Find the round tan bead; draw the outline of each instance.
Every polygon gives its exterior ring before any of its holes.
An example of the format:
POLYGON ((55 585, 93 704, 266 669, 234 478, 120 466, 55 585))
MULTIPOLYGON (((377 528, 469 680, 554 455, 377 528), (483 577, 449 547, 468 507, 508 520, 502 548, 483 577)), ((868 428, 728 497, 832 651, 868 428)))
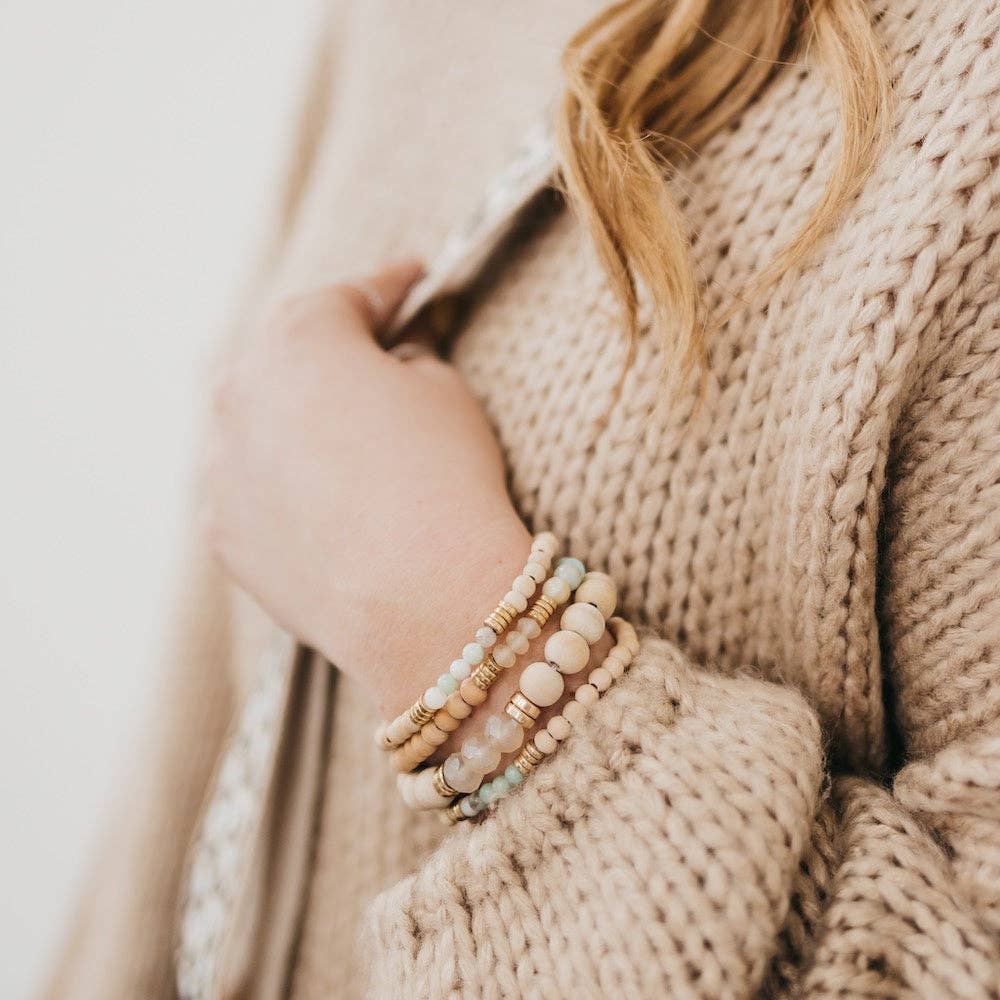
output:
POLYGON ((637 632, 630 622, 620 617, 615 617, 612 625, 617 643, 624 645, 633 656, 637 655, 640 649, 641 644, 637 632))
POLYGON ((549 637, 545 645, 544 653, 547 660, 556 666, 562 674, 575 674, 586 666, 590 658, 590 648, 587 642, 579 633, 567 630, 560 630, 549 637))
POLYGON ((609 656, 602 665, 611 675, 615 679, 620 678, 624 672, 625 668, 625 664, 619 657, 613 656, 609 656))
POLYGON ((561 741, 568 737, 572 728, 571 724, 563 715, 559 715, 552 718, 548 723, 546 727, 549 734, 557 741, 561 741))
POLYGON ((454 732, 460 726, 460 720, 453 717, 448 711, 447 707, 438 711, 434 718, 433 723, 438 729, 446 733, 454 732))
POLYGON ((562 710, 562 717, 573 727, 578 726, 583 720, 587 713, 587 706, 578 701, 573 700, 567 703, 562 710))
POLYGON ((617 587, 613 579, 606 574, 597 572, 587 572, 576 592, 575 599, 577 603, 594 604, 606 620, 614 614, 617 603, 617 587))
POLYGON ((523 575, 528 576, 536 585, 544 582, 547 572, 546 567, 540 562, 536 560, 530 560, 524 568, 523 575))
POLYGON ((587 707, 593 706, 599 699, 599 693, 596 687, 589 683, 581 686, 575 693, 575 700, 587 707))
POLYGON ((460 693, 462 698, 469 706, 474 707, 481 705, 487 698, 487 692, 479 688, 470 677, 465 679, 461 684, 460 689, 460 693))
POLYGON ((532 545, 532 549, 546 554, 550 559, 558 549, 558 539, 553 532, 546 531, 538 534, 534 539, 532 545))
POLYGON ((421 732, 421 736, 427 743, 436 748, 442 745, 448 738, 450 730, 447 731, 440 729, 433 721, 424 726, 421 732))
POLYGON ((459 692, 455 692, 448 697, 445 707, 442 711, 446 712, 455 719, 460 721, 468 717, 472 711, 472 707, 467 703, 459 692))
POLYGON ((590 645, 595 644, 605 632, 605 620, 602 614, 595 606, 588 604, 574 603, 565 609, 560 620, 560 628, 579 633, 590 645))
POLYGON ((537 749, 542 753, 546 755, 554 753, 558 746, 556 739, 546 730, 542 730, 534 736, 533 741, 537 749))
POLYGON ((602 666, 593 669, 588 678, 588 683, 596 688, 599 693, 607 691, 612 685, 614 678, 608 669, 602 666))
POLYGON ((542 708, 550 706, 556 703, 562 695, 565 683, 561 674, 547 663, 542 661, 536 661, 525 668, 521 675, 519 682, 519 687, 522 693, 533 703, 542 708))

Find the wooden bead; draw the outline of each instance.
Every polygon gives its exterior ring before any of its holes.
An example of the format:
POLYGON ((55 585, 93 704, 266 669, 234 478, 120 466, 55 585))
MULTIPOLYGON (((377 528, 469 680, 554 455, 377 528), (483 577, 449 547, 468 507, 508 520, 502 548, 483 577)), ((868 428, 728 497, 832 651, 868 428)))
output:
POLYGON ((588 683, 597 689, 600 694, 606 691, 611 687, 614 679, 608 669, 602 666, 594 669, 590 674, 588 678, 588 683))
POLYGON ((446 708, 439 710, 432 723, 440 730, 446 733, 454 732, 460 726, 460 720, 455 718, 448 710, 446 705, 446 708))
POLYGON ((599 693, 596 687, 588 683, 581 686, 575 693, 575 700, 587 707, 593 706, 599 699, 599 693))
POLYGON ((586 640, 576 632, 565 630, 560 630, 549 637, 545 645, 544 653, 546 660, 553 664, 562 674, 574 674, 585 668, 590 658, 590 648, 586 640))
POLYGON ((605 632, 605 620, 602 614, 595 606, 589 604, 575 603, 565 609, 560 620, 561 628, 579 633, 590 645, 595 644, 605 632))
POLYGON ((552 718, 548 723, 546 727, 547 731, 556 741, 561 741, 568 737, 571 731, 572 727, 569 721, 563 715, 559 715, 552 718))
POLYGON ((597 572, 587 572, 576 592, 575 603, 583 603, 595 605, 606 620, 612 616, 617 604, 617 587, 613 579, 606 574, 597 572))
POLYGON ((460 692, 454 692, 447 700, 444 710, 456 720, 462 720, 466 718, 472 713, 472 707, 464 699, 460 692))
POLYGON ((626 666, 624 661, 620 658, 616 656, 610 656, 603 662, 602 667, 608 671, 614 679, 620 678, 624 672, 626 666))
POLYGON ((569 724, 574 727, 578 726, 583 720, 587 713, 587 706, 578 701, 574 700, 567 703, 562 710, 562 715, 569 724))
POLYGON ((616 617, 608 624, 611 624, 617 643, 624 645, 633 656, 637 655, 640 649, 640 641, 637 632, 630 622, 620 617, 616 617))
POLYGON ((547 663, 543 661, 536 661, 525 668, 521 675, 519 682, 519 687, 522 693, 534 704, 543 708, 555 704, 563 694, 565 683, 561 674, 547 663))
POLYGON ((548 755, 554 753, 558 746, 556 739, 546 730, 542 730, 534 735, 533 742, 538 750, 543 754, 548 755))
POLYGON ((482 704, 487 698, 487 692, 479 688, 471 677, 464 680, 460 687, 460 693, 463 700, 471 707, 476 707, 482 704))
POLYGON ((427 743, 436 748, 440 746, 447 741, 450 731, 442 731, 433 721, 424 727, 421 732, 421 736, 427 743))

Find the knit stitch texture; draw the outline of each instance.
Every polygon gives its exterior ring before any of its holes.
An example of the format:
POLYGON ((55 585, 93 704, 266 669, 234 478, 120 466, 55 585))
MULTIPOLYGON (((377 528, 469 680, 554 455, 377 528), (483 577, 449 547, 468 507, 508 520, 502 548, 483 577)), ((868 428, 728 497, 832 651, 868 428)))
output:
MULTIPOLYGON (((619 315, 582 229, 568 211, 543 212, 477 288, 452 356, 492 419, 509 464, 512 496, 533 530, 554 530, 574 554, 620 581, 623 611, 645 635, 638 661, 559 751, 479 825, 444 832, 434 819, 408 814, 370 737, 376 718, 357 688, 338 682, 314 853, 288 989, 295 1000, 356 997, 995 998, 1000 994, 1000 522, 1000 6, 996 0, 891 0, 876 7, 898 95, 892 136, 871 179, 821 247, 762 297, 743 306, 712 339, 705 400, 674 375, 663 380, 660 336, 647 328, 619 399, 614 394, 624 358, 619 315)), ((309 286, 411 249, 430 255, 557 88, 556 56, 566 37, 601 5, 581 0, 482 8, 430 0, 411 6, 376 0, 341 11, 314 84, 272 274, 259 295, 309 286)), ((712 303, 727 302, 794 236, 820 195, 837 132, 833 97, 817 65, 786 66, 760 100, 674 179, 692 228, 694 252, 712 303)), ((141 825, 118 831, 130 849, 102 869, 122 890, 96 889, 56 991, 57 996, 169 996, 171 923, 179 858, 157 850, 152 817, 173 815, 171 831, 191 830, 190 803, 146 783, 141 825), (128 954, 113 954, 107 943, 141 928, 128 954)), ((238 697, 197 701, 221 666, 186 672, 176 699, 212 710, 214 734, 238 697)), ((216 741, 203 747, 164 742, 160 762, 185 761, 184 782, 204 782, 216 741)), ((214 646, 239 682, 249 661, 234 640, 214 646)), ((225 618, 240 636, 252 611, 225 618)))

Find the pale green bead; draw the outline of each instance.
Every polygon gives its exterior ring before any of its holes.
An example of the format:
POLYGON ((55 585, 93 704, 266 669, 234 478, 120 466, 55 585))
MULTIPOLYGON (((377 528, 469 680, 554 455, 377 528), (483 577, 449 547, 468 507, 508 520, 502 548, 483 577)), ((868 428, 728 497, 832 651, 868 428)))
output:
POLYGON ((463 647, 462 656, 470 665, 475 666, 479 664, 483 661, 485 654, 483 647, 478 642, 470 642, 463 647))
POLYGON ((450 673, 444 673, 436 680, 436 685, 440 690, 449 695, 455 692, 458 686, 458 680, 450 673))
POLYGON ((570 557, 566 557, 559 560, 556 567, 555 575, 563 579, 569 584, 571 589, 575 590, 583 580, 586 572, 585 566, 580 560, 570 557))
POLYGON ((476 793, 478 796, 480 801, 483 805, 487 805, 492 801, 493 797, 492 786, 491 782, 484 782, 479 788, 476 793))
POLYGON ((511 786, 505 777, 502 775, 497 777, 491 782, 492 794, 494 799, 509 793, 511 786))
POLYGON ((511 787, 518 786, 524 779, 524 775, 513 763, 505 769, 504 776, 511 787))

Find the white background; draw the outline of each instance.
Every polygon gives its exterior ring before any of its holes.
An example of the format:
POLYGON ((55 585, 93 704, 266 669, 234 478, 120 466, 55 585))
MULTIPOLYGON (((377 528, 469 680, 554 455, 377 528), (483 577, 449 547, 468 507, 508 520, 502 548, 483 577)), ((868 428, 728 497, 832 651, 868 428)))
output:
POLYGON ((3 803, 0 884, 0 996, 33 996, 56 947, 110 797, 123 774, 129 743, 148 702, 189 503, 194 434, 205 361, 239 294, 268 219, 268 196, 278 177, 317 22, 316 0, 174 0, 163 2, 0 0, 0 631, 3 653, 0 704, 0 789, 3 803))

